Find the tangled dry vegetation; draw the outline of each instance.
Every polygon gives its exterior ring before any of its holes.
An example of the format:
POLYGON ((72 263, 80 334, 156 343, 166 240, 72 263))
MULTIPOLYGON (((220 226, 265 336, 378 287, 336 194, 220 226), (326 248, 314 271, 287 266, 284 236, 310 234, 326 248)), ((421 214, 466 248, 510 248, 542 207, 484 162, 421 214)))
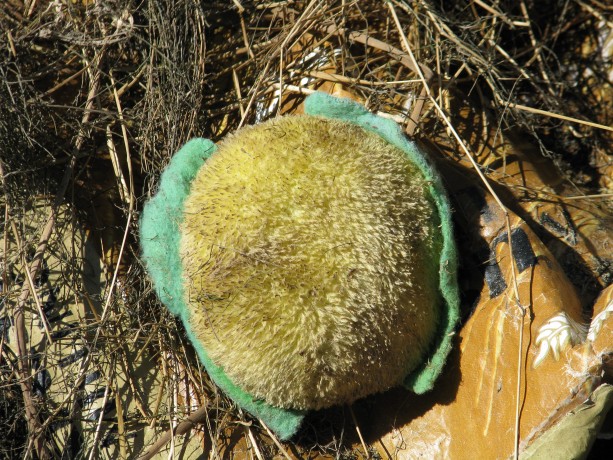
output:
MULTIPOLYGON (((600 207, 611 194, 612 56, 611 9, 597 0, 447 1, 313 0, 309 1, 77 0, 7 0, 0 7, 0 164, 2 180, 2 273, 0 307, 0 457, 132 457, 199 408, 204 421, 192 429, 192 437, 214 457, 249 451, 252 456, 363 458, 364 451, 355 430, 353 413, 341 408, 314 414, 296 442, 281 445, 264 427, 241 412, 213 386, 197 362, 180 328, 156 300, 139 260, 138 219, 144 200, 154 191, 159 174, 179 146, 194 135, 217 140, 242 125, 292 110, 313 88, 341 86, 363 100, 369 109, 397 119, 411 136, 448 146, 456 156, 464 156, 451 124, 469 145, 485 132, 520 140, 565 177, 564 187, 578 195, 591 195, 600 207), (482 121, 478 129, 468 129, 467 108, 482 121), (103 376, 93 391, 90 375, 103 376), (97 391, 94 402, 85 396, 97 391)), ((611 279, 611 267, 603 263, 596 277, 577 269, 572 276, 587 306, 611 279)), ((481 151, 474 157, 484 165, 489 161, 481 151)))

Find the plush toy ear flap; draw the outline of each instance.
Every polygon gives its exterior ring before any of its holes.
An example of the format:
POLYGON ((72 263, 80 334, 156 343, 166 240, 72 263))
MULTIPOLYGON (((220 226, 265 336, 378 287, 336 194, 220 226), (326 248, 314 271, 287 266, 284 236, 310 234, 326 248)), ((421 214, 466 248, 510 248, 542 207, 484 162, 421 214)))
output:
POLYGON ((200 168, 216 149, 215 143, 207 139, 195 138, 183 146, 173 157, 161 176, 158 191, 144 206, 140 222, 140 237, 143 260, 159 297, 162 302, 173 314, 181 316, 184 312, 182 308, 182 269, 179 257, 179 226, 182 220, 184 200, 189 193, 191 183, 200 168))
POLYGON ((191 184, 200 168, 217 149, 213 141, 197 138, 189 141, 175 154, 161 176, 158 192, 144 206, 140 222, 140 239, 143 261, 153 282, 156 291, 160 299, 171 313, 181 318, 189 339, 212 380, 235 402, 245 410, 259 418, 283 440, 288 439, 296 433, 305 415, 304 412, 283 409, 271 406, 255 399, 233 383, 221 368, 213 363, 202 346, 194 335, 189 324, 189 312, 184 300, 182 266, 179 254, 180 234, 179 229, 183 219, 184 202, 190 191, 191 184))
POLYGON ((396 123, 368 112, 365 107, 348 98, 338 98, 322 92, 315 92, 305 100, 305 113, 309 115, 341 120, 352 123, 378 135, 391 144, 402 150, 412 162, 418 166, 426 179, 431 183, 430 192, 434 198, 440 217, 443 240, 439 266, 440 290, 444 303, 440 316, 439 329, 430 355, 419 368, 406 377, 405 386, 416 393, 421 394, 429 391, 440 374, 452 346, 454 332, 460 316, 459 305, 459 291, 457 281, 457 251, 453 234, 451 208, 441 179, 429 163, 426 156, 419 149, 416 144, 405 137, 396 123))

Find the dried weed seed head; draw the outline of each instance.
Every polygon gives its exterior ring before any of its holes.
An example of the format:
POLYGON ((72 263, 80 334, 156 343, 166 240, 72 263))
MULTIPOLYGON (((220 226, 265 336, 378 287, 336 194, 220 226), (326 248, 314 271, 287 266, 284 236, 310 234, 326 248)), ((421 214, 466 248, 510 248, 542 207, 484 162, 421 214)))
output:
POLYGON ((402 384, 403 379, 424 360, 437 329, 441 299, 439 291, 439 265, 442 243, 440 220, 425 179, 404 153, 379 137, 349 123, 307 116, 281 118, 243 129, 221 143, 218 150, 198 172, 185 203, 179 250, 183 267, 185 301, 189 309, 190 327, 211 358, 241 389, 273 406, 296 409, 317 409, 344 403, 402 384))

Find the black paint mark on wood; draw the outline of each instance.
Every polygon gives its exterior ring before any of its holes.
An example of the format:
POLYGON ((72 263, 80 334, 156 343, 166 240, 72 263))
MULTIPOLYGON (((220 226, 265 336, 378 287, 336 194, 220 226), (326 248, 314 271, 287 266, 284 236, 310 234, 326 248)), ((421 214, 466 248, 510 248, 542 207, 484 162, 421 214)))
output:
MULTIPOLYGON (((492 241, 490 248, 490 255, 488 264, 485 270, 485 278, 490 294, 490 298, 494 298, 500 295, 507 288, 507 284, 504 279, 496 258, 496 249, 499 243, 508 243, 508 233, 504 232, 492 241)), ((524 230, 520 228, 515 228, 511 233, 512 254, 519 272, 521 273, 528 268, 536 265, 537 258, 532 248, 528 237, 524 230)))

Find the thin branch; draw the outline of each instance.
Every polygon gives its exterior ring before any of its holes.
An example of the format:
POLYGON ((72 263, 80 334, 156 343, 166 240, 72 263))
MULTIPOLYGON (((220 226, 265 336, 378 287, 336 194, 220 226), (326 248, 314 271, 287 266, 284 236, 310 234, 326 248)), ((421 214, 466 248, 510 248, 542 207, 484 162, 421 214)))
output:
POLYGON ((403 31, 394 7, 391 2, 387 0, 387 3, 404 45, 412 60, 419 76, 430 99, 440 116, 445 122, 488 190, 504 213, 507 229, 511 266, 515 299, 521 316, 519 343, 519 354, 517 366, 518 374, 516 401, 515 438, 514 444, 515 448, 514 457, 518 460, 519 437, 520 397, 520 386, 522 374, 523 340, 524 319, 526 311, 521 305, 520 300, 514 259, 513 256, 510 220, 508 211, 494 191, 480 168, 475 161, 464 141, 462 140, 445 113, 436 101, 431 92, 427 82, 416 61, 407 38, 403 31))
POLYGON ((148 449, 146 453, 139 457, 139 460, 150 460, 170 441, 173 436, 179 436, 184 434, 196 426, 206 421, 209 408, 207 405, 204 405, 186 419, 182 422, 178 424, 174 430, 172 428, 166 432, 148 449))

